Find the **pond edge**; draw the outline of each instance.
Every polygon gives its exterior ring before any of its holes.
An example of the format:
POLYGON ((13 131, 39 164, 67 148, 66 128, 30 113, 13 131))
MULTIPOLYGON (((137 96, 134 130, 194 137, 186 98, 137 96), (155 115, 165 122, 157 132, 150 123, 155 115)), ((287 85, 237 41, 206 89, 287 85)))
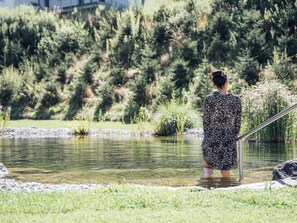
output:
POLYGON ((257 190, 266 190, 279 189, 285 187, 297 187, 297 178, 296 177, 292 178, 288 178, 279 180, 262 182, 231 187, 220 188, 212 189, 208 189, 198 186, 185 186, 181 187, 159 186, 150 186, 134 184, 112 184, 108 185, 98 184, 45 184, 33 182, 22 183, 24 182, 13 180, 15 179, 0 178, 0 192, 40 192, 44 193, 51 192, 81 191, 87 191, 107 187, 111 187, 119 185, 123 185, 134 188, 147 188, 154 189, 177 190, 189 190, 205 192, 206 191, 231 190, 244 190, 248 189, 257 190))

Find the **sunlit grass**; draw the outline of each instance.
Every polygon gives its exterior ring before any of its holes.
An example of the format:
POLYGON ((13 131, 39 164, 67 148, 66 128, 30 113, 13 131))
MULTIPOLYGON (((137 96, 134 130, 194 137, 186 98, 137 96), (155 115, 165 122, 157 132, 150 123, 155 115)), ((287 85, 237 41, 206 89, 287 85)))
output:
MULTIPOLYGON (((173 11, 179 11, 185 8, 187 1, 179 0, 146 0, 144 4, 144 13, 149 15, 153 15, 161 6, 165 6, 168 10, 173 11)), ((198 11, 208 13, 212 11, 212 5, 214 1, 215 0, 194 0, 195 5, 198 11)))
POLYGON ((262 190, 214 191, 202 192, 192 189, 171 190, 166 188, 138 187, 123 185, 118 186, 104 187, 94 191, 84 192, 77 192, 31 193, 17 193, 1 192, 0 197, 1 203, 0 208, 1 222, 229 222, 293 222, 296 216, 296 205, 297 187, 275 190, 262 190))
MULTIPOLYGON (((78 123, 80 121, 73 121, 51 120, 11 120, 8 125, 8 127, 15 128, 28 128, 32 127, 39 128, 67 128, 71 129, 74 125, 78 123)), ((90 124, 90 128, 93 129, 100 129, 121 130, 154 130, 155 128, 154 124, 148 122, 144 122, 135 124, 127 124, 120 122, 91 122, 90 124)))

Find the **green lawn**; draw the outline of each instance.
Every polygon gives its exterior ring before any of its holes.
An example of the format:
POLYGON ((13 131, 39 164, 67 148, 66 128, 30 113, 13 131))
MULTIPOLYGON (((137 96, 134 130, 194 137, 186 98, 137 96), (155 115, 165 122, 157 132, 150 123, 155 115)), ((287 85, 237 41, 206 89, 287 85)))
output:
POLYGON ((84 192, 48 193, 18 193, 0 192, 0 216, 1 222, 86 222, 187 222, 275 222, 296 222, 297 188, 285 188, 277 190, 249 190, 227 191, 214 191, 200 192, 197 190, 184 188, 179 190, 174 190, 155 188, 136 188, 131 186, 121 185, 104 187, 95 191, 84 192))
MULTIPOLYGON (((9 121, 8 127, 23 128, 33 127, 40 128, 73 128, 71 127, 79 122, 77 121, 71 121, 51 120, 13 120, 9 121)), ((146 123, 130 124, 125 124, 121 122, 91 122, 91 128, 98 129, 102 129, 123 130, 154 130, 155 126, 151 123, 145 122, 146 123)))

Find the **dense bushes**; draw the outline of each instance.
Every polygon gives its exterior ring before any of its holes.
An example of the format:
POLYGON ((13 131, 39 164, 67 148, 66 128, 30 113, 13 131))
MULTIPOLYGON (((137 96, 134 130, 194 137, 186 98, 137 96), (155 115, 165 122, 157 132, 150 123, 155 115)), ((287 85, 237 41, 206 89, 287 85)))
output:
POLYGON ((12 67, 11 67, 4 69, 1 75, 0 76, 0 104, 6 107, 11 105, 14 98, 19 92, 22 81, 22 77, 19 74, 17 70, 12 67))
POLYGON ((88 110, 97 120, 108 119, 129 122, 135 120, 142 108, 146 108, 151 113, 161 104, 171 99, 172 95, 188 103, 197 110, 201 110, 205 96, 214 90, 208 75, 212 68, 224 69, 230 73, 231 81, 231 90, 237 94, 241 94, 242 87, 248 83, 251 87, 263 78, 260 74, 267 68, 275 74, 274 79, 288 86, 291 91, 296 91, 296 65, 297 33, 295 25, 297 21, 297 5, 292 1, 275 1, 266 3, 257 1, 197 1, 193 0, 181 1, 153 1, 147 0, 144 7, 131 8, 122 11, 98 8, 84 17, 77 12, 70 15, 44 11, 35 12, 32 8, 23 7, 12 10, 0 9, 0 36, 1 104, 12 105, 12 118, 44 118, 42 114, 47 114, 45 118, 58 118, 71 119, 81 112, 88 110), (12 74, 4 76, 7 71, 12 74))
MULTIPOLYGON (((243 98, 243 114, 244 122, 243 131, 250 130, 269 118, 278 113, 297 102, 297 97, 289 92, 286 86, 276 82, 270 82, 258 83, 257 85, 242 92, 243 98)), ((258 132, 254 134, 256 138, 263 141, 276 142, 282 142, 290 140, 293 140, 297 138, 297 119, 296 112, 289 114, 274 122, 258 132)))
POLYGON ((0 64, 3 66, 8 66, 13 65, 16 67, 18 67, 24 58, 29 57, 37 53, 37 49, 40 42, 43 37, 50 36, 55 33, 57 26, 58 22, 58 18, 53 15, 53 14, 41 11, 38 13, 35 12, 33 8, 23 6, 19 6, 13 10, 5 9, 1 9, 0 18, 1 23, 0 36, 0 64))

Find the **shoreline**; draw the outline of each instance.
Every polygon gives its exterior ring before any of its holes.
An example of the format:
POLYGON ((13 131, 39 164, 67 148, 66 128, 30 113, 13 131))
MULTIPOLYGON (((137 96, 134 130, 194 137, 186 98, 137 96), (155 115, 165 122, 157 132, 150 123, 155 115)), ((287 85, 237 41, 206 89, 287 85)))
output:
POLYGON ((176 190, 189 189, 193 190, 204 191, 230 190, 245 190, 247 189, 252 190, 256 190, 279 189, 285 187, 297 187, 297 177, 293 178, 288 178, 279 180, 262 182, 259 183, 245 184, 237 186, 225 187, 219 188, 209 189, 199 186, 183 186, 179 187, 163 186, 153 186, 134 184, 110 184, 106 185, 102 184, 45 184, 34 182, 26 182, 26 183, 12 179, 4 178, 0 178, 0 192, 40 192, 42 193, 57 192, 75 191, 80 192, 93 190, 106 187, 106 188, 118 185, 124 185, 129 187, 140 188, 138 187, 145 188, 159 189, 176 190))
MULTIPOLYGON (((49 129, 32 127, 30 128, 3 128, 1 137, 16 138, 70 138, 76 136, 82 136, 84 135, 75 135, 70 128, 53 128, 49 129)), ((156 131, 148 130, 124 130, 102 129, 90 129, 90 133, 85 136, 91 137, 125 137, 130 138, 137 137, 135 138, 144 137, 163 137, 156 135, 156 131)), ((183 133, 183 137, 203 138, 203 129, 195 129, 188 129, 183 133)), ((170 136, 174 137, 175 135, 170 136)))

